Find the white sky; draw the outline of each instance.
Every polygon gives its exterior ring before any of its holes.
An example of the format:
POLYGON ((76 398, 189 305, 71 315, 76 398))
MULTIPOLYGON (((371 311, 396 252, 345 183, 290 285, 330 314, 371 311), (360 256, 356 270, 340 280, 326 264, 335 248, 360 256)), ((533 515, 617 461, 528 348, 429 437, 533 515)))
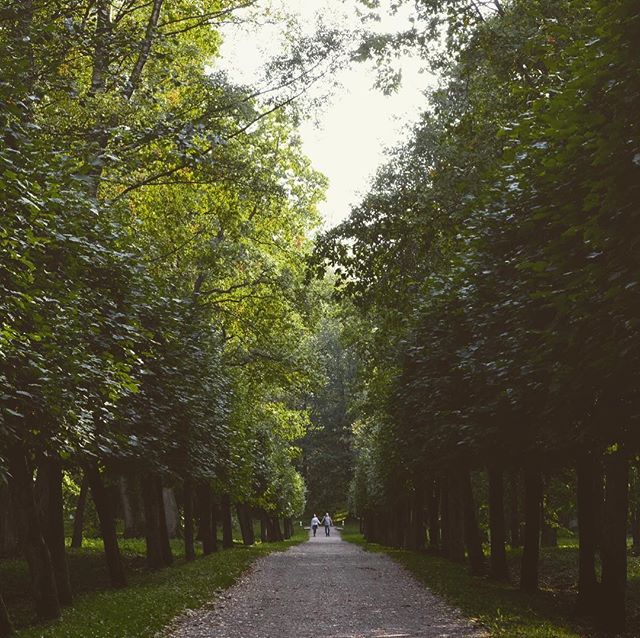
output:
MULTIPOLYGON (((320 204, 326 227, 331 227, 349 215, 350 205, 357 203, 365 193, 377 167, 384 162, 384 149, 401 141, 426 105, 423 90, 434 83, 434 79, 419 72, 419 60, 404 57, 401 62, 403 81, 399 92, 386 96, 373 86, 376 78, 372 64, 353 64, 338 74, 339 89, 335 90, 328 103, 310 115, 309 120, 303 123, 300 131, 305 153, 309 156, 314 166, 329 178, 329 186, 326 201, 320 204)), ((225 41, 222 50, 222 66, 234 80, 253 83, 265 59, 278 53, 282 32, 277 26, 269 25, 244 29, 229 24, 223 30, 225 41)), ((312 32, 318 16, 331 25, 356 28, 363 26, 356 14, 357 0, 263 0, 262 5, 270 4, 300 18, 303 31, 312 32)), ((388 12, 381 22, 374 25, 376 32, 390 32, 407 26, 407 14, 393 16, 388 12)))

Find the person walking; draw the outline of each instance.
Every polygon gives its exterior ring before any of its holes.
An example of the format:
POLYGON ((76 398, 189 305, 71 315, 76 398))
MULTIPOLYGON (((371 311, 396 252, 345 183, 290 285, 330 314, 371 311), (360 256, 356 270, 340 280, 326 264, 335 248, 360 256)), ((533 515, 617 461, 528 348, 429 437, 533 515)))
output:
POLYGON ((313 532, 313 536, 315 537, 320 521, 316 515, 317 514, 314 514, 312 519, 311 520, 311 527, 313 532))
POLYGON ((328 513, 325 513, 325 515, 322 522, 324 526, 325 530, 325 534, 326 536, 330 536, 330 528, 332 524, 332 521, 328 513))

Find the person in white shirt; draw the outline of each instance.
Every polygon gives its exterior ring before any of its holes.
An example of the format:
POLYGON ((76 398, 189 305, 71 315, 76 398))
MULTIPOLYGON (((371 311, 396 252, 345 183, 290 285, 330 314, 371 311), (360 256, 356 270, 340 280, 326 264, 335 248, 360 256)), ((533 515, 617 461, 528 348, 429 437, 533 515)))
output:
POLYGON ((326 536, 330 536, 330 528, 332 524, 332 520, 327 512, 324 517, 322 522, 325 528, 325 534, 326 536))
POLYGON ((320 522, 318 518, 315 513, 312 518, 311 521, 311 527, 313 531, 313 535, 315 538, 317 530, 317 529, 320 523, 320 522))

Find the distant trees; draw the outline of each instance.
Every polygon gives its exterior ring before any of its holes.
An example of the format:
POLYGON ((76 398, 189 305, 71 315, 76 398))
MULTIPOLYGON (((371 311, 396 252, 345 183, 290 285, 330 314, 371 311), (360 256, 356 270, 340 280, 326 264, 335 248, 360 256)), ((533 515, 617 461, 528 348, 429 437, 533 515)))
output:
MULTIPOLYGON (((71 599, 65 556, 62 495, 63 479, 82 483, 73 540, 80 544, 87 489, 95 503, 112 585, 126 585, 116 532, 117 500, 133 521, 129 533, 144 531, 150 568, 172 563, 166 520, 169 489, 182 513, 187 557, 194 558, 195 520, 208 552, 216 549, 216 523, 222 525, 224 546, 230 546, 233 502, 250 518, 259 509, 269 513, 274 529, 304 508, 304 483, 293 465, 294 440, 301 436, 307 419, 299 406, 310 373, 296 346, 306 337, 311 322, 303 277, 309 232, 317 223, 316 205, 325 183, 302 154, 290 118, 281 107, 292 99, 290 81, 278 100, 261 106, 249 87, 233 86, 223 75, 204 72, 218 53, 220 37, 214 26, 246 3, 161 2, 5 2, 0 9, 0 207, 0 372, 2 411, 0 418, 0 491, 8 485, 8 509, 31 574, 35 607, 41 619, 55 618, 71 599)), ((0 636, 11 632, 4 606, 0 603, 0 636)), ((317 47, 312 54, 318 62, 327 51, 317 47)))
POLYGON ((355 386, 356 360, 355 354, 347 343, 348 337, 341 329, 340 317, 337 312, 338 306, 327 298, 318 310, 322 317, 308 346, 315 359, 318 378, 305 400, 309 410, 310 425, 302 442, 302 467, 306 482, 308 508, 332 513, 348 511, 348 491, 353 472, 352 423, 350 408, 357 391, 355 386))
POLYGON ((496 3, 417 3, 421 18, 435 18, 387 46, 422 45, 430 28, 443 30, 447 48, 428 61, 445 72, 446 84, 433 94, 411 141, 397 150, 351 218, 319 239, 316 262, 333 264, 342 293, 354 299, 367 330, 361 341, 368 400, 356 427, 357 464, 352 493, 370 539, 411 547, 425 543, 458 561, 468 555, 473 571, 485 569, 478 549, 477 504, 469 473, 487 472, 492 575, 507 578, 504 556, 506 507, 513 511, 504 484, 516 475, 522 481, 523 555, 520 584, 527 591, 535 591, 545 489, 542 474, 574 468, 581 544, 578 612, 596 615, 604 627, 617 632, 624 624, 629 462, 637 456, 638 384, 637 280, 640 154, 637 141, 639 94, 638 67, 631 54, 640 24, 636 3, 625 0, 610 2, 512 2, 496 3), (595 552, 603 563, 601 581, 595 575, 595 552), (598 520, 606 521, 606 532, 598 531, 598 520))

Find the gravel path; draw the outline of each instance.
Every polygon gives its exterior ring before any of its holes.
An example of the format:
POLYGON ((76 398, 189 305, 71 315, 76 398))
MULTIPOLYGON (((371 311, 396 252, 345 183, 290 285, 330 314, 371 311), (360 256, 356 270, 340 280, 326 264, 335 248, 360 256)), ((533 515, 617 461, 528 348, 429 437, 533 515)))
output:
POLYGON ((316 635, 325 638, 441 638, 483 637, 487 635, 463 619, 459 612, 434 595, 386 555, 365 552, 353 544, 342 541, 335 530, 329 538, 319 529, 318 536, 285 552, 272 554, 259 560, 252 569, 209 608, 197 611, 182 619, 170 634, 171 638, 309 638, 316 635))

